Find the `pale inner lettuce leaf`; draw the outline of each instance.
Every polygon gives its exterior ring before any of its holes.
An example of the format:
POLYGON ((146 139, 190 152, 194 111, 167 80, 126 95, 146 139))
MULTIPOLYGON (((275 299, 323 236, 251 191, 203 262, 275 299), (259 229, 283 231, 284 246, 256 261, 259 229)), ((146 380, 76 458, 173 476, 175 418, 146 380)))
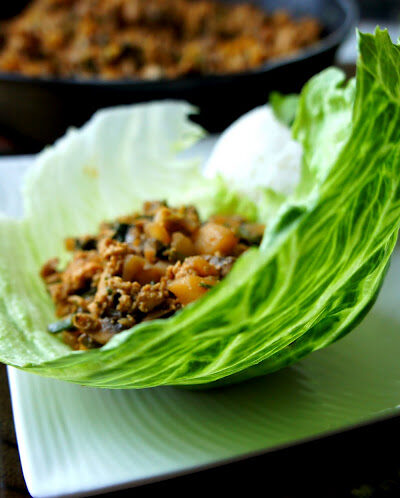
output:
MULTIPOLYGON (((179 153, 197 142, 205 134, 202 129, 187 119, 187 115, 195 110, 188 105, 183 103, 157 103, 149 105, 144 104, 128 107, 116 108, 98 113, 80 130, 72 129, 52 147, 47 148, 37 159, 35 167, 31 170, 24 189, 25 210, 31 239, 42 261, 61 253, 65 234, 77 234, 85 233, 96 228, 99 222, 139 209, 145 199, 163 199, 185 203, 193 199, 198 200, 204 195, 213 197, 217 187, 204 179, 199 170, 199 159, 179 159, 179 153)), ((198 203, 204 206, 204 214, 208 214, 208 202, 198 203)))
POLYGON ((354 120, 352 118, 355 95, 355 82, 354 78, 345 86, 346 77, 342 72, 334 68, 330 68, 321 73, 318 77, 310 80, 305 86, 298 104, 297 113, 293 128, 294 138, 304 145, 303 167, 301 181, 297 188, 298 197, 301 198, 314 189, 317 196, 320 185, 324 182, 349 139, 354 120))
POLYGON ((228 204, 235 210, 250 209, 248 201, 242 200, 219 181, 203 178, 196 165, 181 159, 177 151, 199 139, 202 130, 185 120, 191 109, 182 104, 154 104, 99 113, 83 131, 74 131, 40 156, 25 188, 26 215, 23 221, 0 219, 0 360, 39 374, 91 386, 114 388, 136 388, 160 385, 218 385, 277 370, 332 342, 351 330, 371 306, 381 285, 396 240, 400 219, 400 48, 391 43, 387 32, 377 31, 375 35, 360 35, 360 55, 356 84, 345 85, 342 72, 330 69, 313 78, 302 92, 293 132, 304 148, 302 177, 294 197, 286 201, 268 225, 260 250, 250 250, 237 262, 228 277, 200 300, 169 319, 143 323, 116 336, 102 349, 74 353, 46 332, 46 324, 54 319, 52 305, 38 276, 39 265, 46 259, 61 252, 61 240, 67 235, 93 230, 99 221, 136 208, 143 199, 161 197, 175 204, 194 202, 204 214, 228 204))

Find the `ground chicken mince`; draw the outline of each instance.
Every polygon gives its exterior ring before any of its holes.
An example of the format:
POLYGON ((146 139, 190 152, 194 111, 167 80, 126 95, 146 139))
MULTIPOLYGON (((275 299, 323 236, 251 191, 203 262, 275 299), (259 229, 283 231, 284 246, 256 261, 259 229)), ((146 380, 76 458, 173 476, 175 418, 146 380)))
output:
POLYGON ((33 0, 21 14, 2 25, 1 34, 0 71, 21 73, 31 76, 77 76, 90 78, 97 77, 108 79, 135 78, 149 79, 172 78, 192 74, 230 73, 254 68, 271 59, 292 54, 314 43, 321 37, 321 27, 316 19, 306 17, 295 19, 288 12, 280 10, 270 14, 249 3, 230 4, 209 0, 33 0))
POLYGON ((239 216, 217 215, 202 223, 194 206, 169 207, 163 202, 145 202, 142 212, 123 217, 111 223, 102 223, 98 235, 66 239, 66 248, 72 252, 72 259, 63 271, 58 269, 59 261, 51 258, 41 269, 41 275, 56 306, 56 313, 60 320, 49 325, 48 330, 53 333, 61 333, 64 341, 74 349, 86 349, 99 347, 107 343, 112 336, 143 321, 170 316, 178 310, 199 298, 228 274, 238 256, 250 247, 259 245, 264 231, 264 225, 250 222, 239 216))

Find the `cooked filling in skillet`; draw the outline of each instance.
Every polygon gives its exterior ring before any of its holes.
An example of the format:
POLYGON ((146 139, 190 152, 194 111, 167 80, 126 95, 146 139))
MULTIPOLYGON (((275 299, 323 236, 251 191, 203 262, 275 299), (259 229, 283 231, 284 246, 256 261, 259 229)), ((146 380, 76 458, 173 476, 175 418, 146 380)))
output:
POLYGON ((78 350, 100 347, 116 334, 140 322, 170 316, 179 309, 199 298, 228 274, 238 256, 250 247, 259 245, 264 231, 264 225, 250 222, 239 216, 217 215, 202 223, 194 206, 170 207, 164 202, 145 202, 142 212, 120 218, 114 222, 102 222, 98 235, 66 239, 66 248, 72 252, 72 259, 64 270, 58 270, 58 259, 51 259, 41 268, 41 275, 56 306, 56 313, 60 320, 49 325, 49 332, 62 334, 63 341, 78 350))
POLYGON ((321 34, 321 27, 317 20, 308 17, 296 19, 283 10, 269 14, 257 7, 248 3, 228 4, 211 0, 32 0, 24 11, 11 20, 3 23, 1 31, 2 47, 0 54, 0 71, 17 72, 32 76, 97 77, 108 79, 139 78, 148 79, 173 78, 190 74, 230 73, 258 67, 270 59, 292 54, 317 41, 321 34))

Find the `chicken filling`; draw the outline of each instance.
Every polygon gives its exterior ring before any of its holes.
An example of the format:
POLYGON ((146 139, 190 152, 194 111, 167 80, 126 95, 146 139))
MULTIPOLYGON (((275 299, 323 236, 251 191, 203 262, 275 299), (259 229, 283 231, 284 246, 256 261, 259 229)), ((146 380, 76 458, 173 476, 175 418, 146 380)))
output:
POLYGON ((105 344, 116 334, 144 321, 170 316, 183 307, 203 296, 228 274, 237 258, 250 247, 260 245, 265 225, 250 222, 239 216, 217 215, 202 223, 194 206, 170 207, 164 202, 145 202, 142 212, 119 218, 115 222, 102 222, 98 234, 66 239, 66 249, 72 252, 72 259, 64 269, 58 269, 59 261, 55 258, 46 262, 41 270, 41 275, 55 304, 56 314, 61 320, 49 325, 48 330, 52 333, 61 333, 63 341, 74 349, 81 350, 99 347, 105 344))
POLYGON ((317 20, 310 17, 296 18, 281 9, 270 14, 249 2, 229 3, 209 0, 33 0, 17 17, 0 24, 0 71, 21 73, 31 76, 48 76, 114 79, 138 78, 148 80, 215 73, 229 73, 252 69, 271 59, 295 53, 318 41, 321 35, 322 28, 317 20))

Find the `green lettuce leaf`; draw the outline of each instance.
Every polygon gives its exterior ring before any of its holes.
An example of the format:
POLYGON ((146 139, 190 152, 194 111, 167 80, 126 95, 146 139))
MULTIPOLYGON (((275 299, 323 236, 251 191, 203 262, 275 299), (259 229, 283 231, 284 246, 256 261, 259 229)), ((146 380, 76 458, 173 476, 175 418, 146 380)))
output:
POLYGON ((284 124, 288 126, 292 125, 296 117, 298 109, 299 100, 299 96, 296 94, 292 94, 284 95, 278 92, 272 92, 269 97, 269 102, 273 110, 276 117, 284 124))
POLYGON ((301 94, 293 132, 304 147, 303 177, 295 196, 284 203, 267 227, 261 247, 247 252, 240 258, 227 278, 204 297, 169 319, 143 323, 117 335, 101 349, 75 352, 46 332, 46 325, 53 320, 53 307, 38 276, 40 265, 46 259, 62 252, 62 240, 65 236, 95 230, 98 221, 136 209, 144 198, 165 198, 173 204, 193 202, 205 216, 217 208, 249 209, 248 202, 241 202, 217 182, 204 179, 195 163, 186 159, 181 152, 201 137, 201 130, 185 118, 192 110, 186 104, 156 103, 98 113, 83 130, 73 131, 40 156, 27 181, 25 189, 25 218, 20 221, 0 218, 0 357, 2 361, 34 373, 91 386, 113 388, 140 388, 166 384, 210 386, 239 381, 279 369, 340 338, 359 322, 374 302, 383 280, 396 241, 400 220, 400 47, 392 44, 386 31, 377 30, 375 35, 359 35, 359 57, 356 83, 345 84, 344 74, 331 68, 310 80, 301 94))

